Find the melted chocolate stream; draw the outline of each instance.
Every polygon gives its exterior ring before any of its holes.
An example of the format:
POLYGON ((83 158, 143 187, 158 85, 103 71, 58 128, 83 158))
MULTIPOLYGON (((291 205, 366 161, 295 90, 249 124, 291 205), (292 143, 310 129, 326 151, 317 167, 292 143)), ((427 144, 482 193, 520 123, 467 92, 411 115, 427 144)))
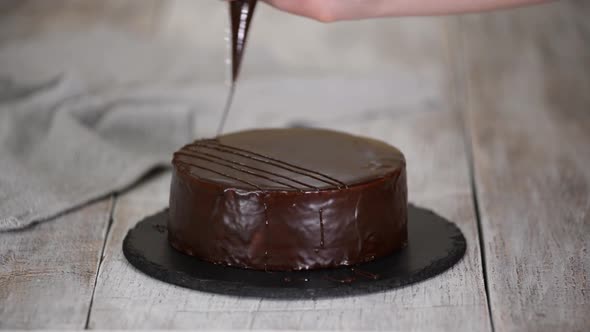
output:
POLYGON ((246 45, 247 37, 251 20, 258 0, 229 0, 229 9, 231 24, 231 34, 230 38, 231 46, 231 84, 221 120, 217 132, 217 136, 221 135, 231 107, 235 90, 237 80, 242 60, 246 45))

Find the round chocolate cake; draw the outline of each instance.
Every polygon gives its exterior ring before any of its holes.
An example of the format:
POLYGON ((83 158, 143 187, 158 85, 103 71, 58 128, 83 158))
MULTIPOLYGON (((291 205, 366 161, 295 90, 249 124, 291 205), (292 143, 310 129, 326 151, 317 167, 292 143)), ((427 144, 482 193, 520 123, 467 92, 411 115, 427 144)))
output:
POLYGON ((387 255, 405 246, 407 241, 407 188, 404 156, 399 150, 380 141, 327 130, 311 129, 265 129, 246 131, 224 135, 214 139, 199 140, 185 146, 174 154, 168 226, 169 241, 173 247, 185 253, 213 263, 246 268, 268 270, 294 270, 324 268, 362 263, 387 255))

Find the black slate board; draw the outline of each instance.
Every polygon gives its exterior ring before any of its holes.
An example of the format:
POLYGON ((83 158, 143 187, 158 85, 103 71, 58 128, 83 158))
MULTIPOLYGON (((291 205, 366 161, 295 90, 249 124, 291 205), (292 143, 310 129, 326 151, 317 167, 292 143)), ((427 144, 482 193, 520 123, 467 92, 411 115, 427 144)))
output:
POLYGON ((456 225, 431 211, 409 204, 408 225, 409 238, 407 247, 401 251, 375 261, 351 267, 306 271, 276 272, 257 271, 212 264, 178 252, 169 245, 167 239, 167 210, 146 218, 129 231, 123 243, 123 251, 125 256, 132 265, 149 276, 165 282, 201 291, 239 296, 293 299, 347 296, 381 291, 400 287, 425 280, 443 272, 451 267, 462 258, 466 250, 466 240, 456 225))

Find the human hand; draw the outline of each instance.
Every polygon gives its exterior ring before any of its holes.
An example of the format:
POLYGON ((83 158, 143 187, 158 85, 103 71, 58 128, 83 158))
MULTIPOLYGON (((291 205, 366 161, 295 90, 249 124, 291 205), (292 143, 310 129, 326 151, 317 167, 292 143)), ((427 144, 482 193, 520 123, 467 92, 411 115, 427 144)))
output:
POLYGON ((263 0, 272 6, 284 11, 314 19, 323 22, 331 22, 343 20, 354 20, 377 17, 443 15, 450 14, 483 11, 547 2, 552 0, 263 0))

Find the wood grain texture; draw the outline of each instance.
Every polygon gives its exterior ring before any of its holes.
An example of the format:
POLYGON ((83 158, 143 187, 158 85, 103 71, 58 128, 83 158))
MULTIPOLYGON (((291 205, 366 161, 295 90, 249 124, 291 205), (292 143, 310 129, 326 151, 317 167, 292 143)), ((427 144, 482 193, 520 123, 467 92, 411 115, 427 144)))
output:
POLYGON ((442 330, 457 331, 485 331, 490 329, 486 298, 484 290, 476 227, 460 116, 444 102, 439 109, 431 112, 383 113, 377 116, 342 121, 336 124, 331 121, 316 124, 382 139, 395 144, 405 151, 408 161, 410 196, 411 201, 435 211, 445 217, 458 223, 468 241, 468 254, 458 265, 436 278, 402 289, 348 298, 286 301, 232 297, 183 289, 147 277, 130 266, 122 254, 121 245, 127 230, 143 217, 158 211, 167 205, 170 175, 155 179, 122 196, 118 202, 114 214, 114 222, 105 253, 105 259, 100 272, 90 319, 90 328, 134 328, 281 329, 352 329, 373 330, 380 329, 420 331, 442 330))
POLYGON ((43 328, 62 329, 84 329, 86 321, 111 210, 111 199, 107 199, 76 211, 18 232, 0 233, 0 329, 22 329, 43 328))
POLYGON ((479 198, 493 322, 498 331, 587 331, 590 326, 590 293, 588 248, 590 244, 590 23, 590 3, 583 1, 559 1, 550 5, 463 18, 460 28, 466 53, 468 93, 467 99, 468 121, 472 137, 477 193, 479 198))

